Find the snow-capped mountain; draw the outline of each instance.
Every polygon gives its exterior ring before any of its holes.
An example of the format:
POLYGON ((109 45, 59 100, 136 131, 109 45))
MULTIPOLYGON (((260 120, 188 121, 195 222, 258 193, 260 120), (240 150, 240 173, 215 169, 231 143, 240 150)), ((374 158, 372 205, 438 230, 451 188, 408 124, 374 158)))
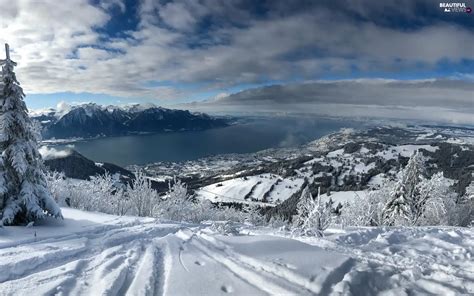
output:
POLYGON ((55 109, 52 108, 30 112, 31 117, 41 122, 44 128, 43 135, 46 138, 64 138, 79 137, 86 138, 100 136, 115 136, 131 134, 175 131, 200 130, 224 126, 228 123, 223 119, 215 118, 205 114, 199 113, 192 113, 186 110, 178 110, 162 108, 151 104, 145 105, 135 104, 122 107, 109 105, 110 106, 103 106, 91 103, 72 106, 68 105, 62 105, 55 109))

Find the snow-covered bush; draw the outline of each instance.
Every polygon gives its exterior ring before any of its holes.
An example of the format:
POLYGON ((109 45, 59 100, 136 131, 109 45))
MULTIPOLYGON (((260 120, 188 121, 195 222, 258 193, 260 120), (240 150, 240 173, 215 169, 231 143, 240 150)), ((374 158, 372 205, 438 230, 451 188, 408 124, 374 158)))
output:
POLYGON ((132 214, 142 217, 148 216, 148 217, 152 216, 155 208, 160 200, 157 193, 151 186, 151 181, 140 171, 135 172, 135 178, 131 184, 127 185, 126 194, 127 198, 122 201, 129 204, 127 205, 132 207, 132 214))
POLYGON ((300 235, 317 236, 323 236, 323 231, 332 223, 331 204, 322 202, 320 192, 318 187, 318 193, 317 200, 315 201, 307 185, 303 190, 299 201, 297 205, 297 213, 293 219, 294 228, 294 232, 300 235))
POLYGON ((340 216, 337 219, 342 226, 378 226, 383 224, 382 212, 385 204, 390 195, 391 187, 393 187, 393 183, 388 183, 385 187, 375 190, 368 191, 367 194, 363 195, 357 196, 357 200, 345 203, 342 208, 340 216))
POLYGON ((63 172, 52 171, 54 172, 47 172, 46 176, 46 180, 49 188, 54 199, 58 205, 63 206, 67 206, 68 204, 67 200, 66 200, 69 195, 69 191, 70 189, 67 183, 68 183, 65 176, 63 172))
POLYGON ((458 225, 459 220, 456 203, 456 193, 451 190, 449 180, 444 177, 442 172, 434 174, 430 179, 423 180, 418 186, 420 196, 420 200, 424 201, 419 219, 415 223, 415 225, 458 225))
POLYGON ((462 226, 473 226, 474 224, 474 181, 469 184, 471 185, 466 188, 466 192, 465 195, 461 197, 457 204, 458 212, 460 221, 459 225, 462 226))
POLYGON ((106 213, 111 214, 120 214, 120 211, 122 211, 123 205, 124 190, 121 183, 118 179, 118 175, 111 175, 107 173, 106 174, 97 176, 91 177, 90 185, 88 189, 90 193, 88 204, 88 210, 92 210, 106 213))
POLYGON ((288 220, 281 216, 272 216, 268 222, 267 223, 268 226, 276 229, 283 230, 290 230, 291 228, 291 226, 288 220))
POLYGON ((169 189, 165 197, 154 209, 153 216, 159 218, 171 220, 176 221, 182 221, 192 217, 186 217, 186 216, 190 210, 189 207, 195 207, 189 199, 189 195, 187 193, 187 188, 185 184, 175 178, 173 184, 169 183, 169 189))
POLYGON ((96 211, 110 214, 121 215, 128 214, 130 207, 130 203, 126 194, 124 186, 119 180, 117 175, 112 175, 108 174, 91 177, 91 181, 77 180, 72 180, 64 177, 62 173, 51 172, 47 176, 47 180, 48 184, 51 189, 54 199, 60 204, 87 211, 96 211))
POLYGON ((152 188, 149 179, 141 172, 136 172, 136 177, 131 184, 125 185, 121 183, 118 175, 105 174, 92 177, 90 181, 80 180, 73 180, 66 178, 60 173, 52 172, 47 175, 47 180, 56 201, 60 204, 87 211, 95 211, 117 215, 132 215, 154 217, 168 220, 198 223, 205 221, 229 221, 247 223, 254 225, 261 225, 265 223, 258 206, 245 206, 240 210, 231 207, 214 205, 210 201, 193 199, 188 193, 186 185, 175 177, 173 184, 169 183, 169 190, 164 198, 159 197, 157 192, 152 188))
POLYGON ((219 233, 223 235, 236 235, 239 233, 238 229, 238 225, 235 224, 235 222, 227 221, 216 221, 212 223, 210 228, 214 231, 219 233))
POLYGON ((245 222, 255 226, 261 225, 265 224, 265 220, 262 214, 261 213, 261 208, 257 205, 253 204, 242 207, 244 220, 245 222))
MULTIPOLYGON (((195 223, 199 223, 203 221, 224 221, 245 222, 247 215, 243 212, 230 207, 221 207, 213 204, 207 200, 194 200, 187 192, 187 188, 185 184, 175 178, 173 185, 169 184, 169 189, 164 199, 158 204, 154 211, 154 217, 176 221, 183 221, 195 223)), ((252 216, 252 219, 256 219, 254 212, 250 212, 252 216)))

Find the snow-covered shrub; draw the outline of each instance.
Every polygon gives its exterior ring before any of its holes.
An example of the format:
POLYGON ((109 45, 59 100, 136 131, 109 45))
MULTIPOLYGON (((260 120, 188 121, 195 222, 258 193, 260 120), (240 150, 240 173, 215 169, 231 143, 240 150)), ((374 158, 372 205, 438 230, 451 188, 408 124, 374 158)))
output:
POLYGON ((70 207, 87 211, 100 211, 100 209, 94 207, 96 203, 94 200, 98 198, 96 191, 95 193, 93 193, 97 195, 91 195, 92 193, 91 186, 89 181, 79 181, 78 183, 74 183, 68 184, 69 186, 68 194, 65 198, 66 202, 70 207))
POLYGON ((132 214, 142 217, 148 216, 149 217, 153 215, 153 212, 159 201, 160 201, 157 193, 151 186, 151 181, 140 171, 135 172, 135 178, 131 184, 127 185, 126 192, 127 198, 122 200, 122 203, 132 207, 132 214))
POLYGON ((424 203, 421 209, 421 214, 419 218, 415 223, 417 225, 457 225, 459 221, 456 204, 456 193, 451 190, 449 181, 444 177, 442 172, 435 174, 429 179, 424 180, 418 185, 420 198, 424 203))
POLYGON ((385 186, 375 190, 370 190, 364 195, 357 196, 357 199, 350 202, 345 203, 340 211, 341 213, 337 219, 340 225, 345 226, 376 226, 383 225, 383 218, 382 214, 384 206, 389 198, 394 185, 392 182, 388 182, 385 186))
POLYGON ((368 226, 372 225, 373 217, 376 216, 376 209, 373 204, 369 196, 364 195, 357 197, 357 199, 350 202, 346 202, 343 206, 339 219, 343 226, 368 226))
POLYGON ((54 172, 47 172, 46 176, 46 180, 49 188, 54 199, 58 205, 63 206, 69 205, 66 200, 68 198, 70 189, 67 183, 68 183, 65 176, 63 172, 52 171, 54 172))
POLYGON ((244 221, 250 224, 255 226, 262 225, 265 223, 265 219, 261 213, 261 208, 257 205, 253 204, 242 207, 243 213, 244 221))
POLYGON ((123 197, 123 190, 120 185, 117 174, 116 176, 106 173, 102 175, 91 177, 90 186, 88 189, 90 193, 90 195, 88 204, 89 210, 93 210, 110 214, 117 214, 121 206, 120 201, 123 197))
POLYGON ((195 223, 199 223, 205 221, 225 221, 257 223, 258 219, 257 214, 255 209, 248 210, 244 209, 243 211, 230 207, 214 205, 208 200, 197 200, 192 198, 187 192, 187 188, 185 184, 175 178, 173 185, 169 184, 169 189, 164 199, 156 205, 154 212, 154 217, 176 221, 183 221, 195 223))
POLYGON ((474 180, 466 189, 466 191, 464 195, 460 197, 456 204, 459 222, 458 225, 461 226, 474 226, 474 180))
POLYGON ((234 223, 236 222, 228 221, 216 221, 211 224, 211 225, 210 229, 223 235, 235 235, 239 234, 238 227, 239 226, 234 223))
POLYGON ((272 216, 268 222, 267 221, 267 225, 273 228, 281 230, 288 230, 290 229, 290 225, 288 221, 284 217, 280 216, 272 216))
POLYGON ((315 201, 307 185, 303 190, 297 206, 297 215, 293 218, 294 224, 294 232, 300 235, 317 236, 323 236, 323 231, 330 225, 332 220, 331 207, 329 203, 323 203, 321 200, 321 196, 318 187, 318 193, 317 200, 315 201))
POLYGON ((119 180, 117 175, 112 175, 108 174, 91 177, 91 181, 79 180, 72 180, 64 177, 63 173, 50 172, 47 177, 47 180, 55 200, 62 205, 67 205, 71 207, 87 211, 96 211, 111 214, 120 215, 124 215, 128 213, 130 207, 125 194, 124 185, 119 180))
POLYGON ((169 189, 165 197, 154 209, 153 216, 159 218, 171 220, 176 221, 182 221, 191 217, 185 217, 189 210, 189 206, 193 206, 191 202, 187 193, 187 188, 185 184, 175 178, 173 184, 169 183, 169 189))

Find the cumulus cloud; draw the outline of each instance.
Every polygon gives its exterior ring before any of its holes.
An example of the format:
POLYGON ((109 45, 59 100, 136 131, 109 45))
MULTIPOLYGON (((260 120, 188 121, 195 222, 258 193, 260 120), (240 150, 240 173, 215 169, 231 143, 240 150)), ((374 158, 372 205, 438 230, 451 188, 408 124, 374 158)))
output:
POLYGON ((181 0, 167 1, 143 0, 132 6, 125 6, 126 1, 116 0, 88 1, 21 0, 17 1, 0 0, 0 42, 9 42, 13 48, 12 57, 19 63, 18 75, 28 93, 81 92, 98 93, 121 97, 159 99, 184 98, 196 92, 226 88, 245 83, 257 83, 274 80, 284 81, 294 79, 309 80, 328 75, 349 75, 355 71, 359 73, 401 73, 413 71, 435 71, 440 64, 460 64, 474 60, 474 22, 466 15, 446 15, 439 9, 439 4, 429 0, 401 1, 390 0, 379 2, 358 0, 352 1, 289 1, 283 0, 261 1, 239 0, 220 1, 212 0, 181 0), (108 26, 118 20, 131 25, 117 32, 108 26), (193 88, 178 86, 183 84, 199 85, 193 88))

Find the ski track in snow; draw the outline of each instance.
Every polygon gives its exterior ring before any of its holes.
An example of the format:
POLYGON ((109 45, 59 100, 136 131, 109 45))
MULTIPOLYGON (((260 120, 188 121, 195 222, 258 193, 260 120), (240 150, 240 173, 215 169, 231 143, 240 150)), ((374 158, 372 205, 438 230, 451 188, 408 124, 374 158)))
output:
MULTIPOLYGON (((294 238, 286 234, 263 228, 242 231, 247 235, 228 236, 217 234, 204 225, 160 224, 151 219, 114 218, 104 221, 103 214, 89 214, 88 218, 101 217, 94 226, 81 226, 68 233, 53 234, 32 239, 20 234, 6 240, 0 235, 0 295, 235 295, 371 295, 384 292, 390 295, 423 294, 457 295, 474 293, 474 265, 472 257, 474 249, 474 237, 472 229, 450 228, 359 228, 329 232, 326 238, 294 238)), ((71 211, 71 214, 78 215, 81 211, 71 211)), ((69 211, 64 209, 66 218, 69 211)))

